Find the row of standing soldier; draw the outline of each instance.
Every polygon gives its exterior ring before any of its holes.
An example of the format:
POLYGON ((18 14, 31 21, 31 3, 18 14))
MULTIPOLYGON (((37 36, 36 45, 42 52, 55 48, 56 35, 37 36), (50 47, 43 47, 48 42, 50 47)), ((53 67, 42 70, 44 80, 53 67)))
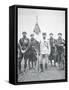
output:
POLYGON ((59 67, 61 67, 61 63, 62 65, 64 70, 64 63, 65 59, 64 61, 65 54, 64 56, 65 52, 64 54, 65 48, 64 50, 65 46, 65 42, 63 38, 62 40, 62 34, 60 33, 58 33, 58 39, 57 40, 53 38, 53 33, 50 33, 50 40, 49 38, 47 42, 46 37, 46 33, 44 33, 46 32, 42 33, 43 40, 39 42, 35 39, 34 38, 34 34, 29 35, 31 36, 31 39, 29 40, 26 35, 28 33, 24 32, 22 33, 23 37, 19 40, 18 49, 18 65, 19 73, 21 73, 21 63, 24 57, 24 73, 26 70, 27 66, 27 62, 28 60, 29 68, 29 69, 34 68, 34 64, 33 66, 34 63, 36 67, 37 61, 39 61, 39 62, 38 65, 38 69, 43 72, 44 69, 47 69, 48 60, 50 60, 51 64, 52 67, 52 60, 54 60, 54 66, 56 66, 56 62, 58 63, 59 67), (32 68, 30 65, 31 62, 32 68), (40 60, 39 60, 39 56, 40 56, 40 60), (42 59, 46 58, 45 59, 45 60, 42 59))

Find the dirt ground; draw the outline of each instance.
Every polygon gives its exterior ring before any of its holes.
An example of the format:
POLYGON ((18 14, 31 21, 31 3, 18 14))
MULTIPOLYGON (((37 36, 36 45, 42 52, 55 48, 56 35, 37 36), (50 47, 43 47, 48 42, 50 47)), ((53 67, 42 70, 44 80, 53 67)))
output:
POLYGON ((65 70, 61 70, 56 68, 57 67, 52 66, 54 67, 49 66, 48 69, 43 72, 38 72, 38 71, 37 67, 36 69, 32 69, 30 70, 27 68, 26 72, 22 72, 22 73, 18 75, 18 82, 22 82, 31 81, 35 81, 48 80, 52 80, 65 79, 65 70))

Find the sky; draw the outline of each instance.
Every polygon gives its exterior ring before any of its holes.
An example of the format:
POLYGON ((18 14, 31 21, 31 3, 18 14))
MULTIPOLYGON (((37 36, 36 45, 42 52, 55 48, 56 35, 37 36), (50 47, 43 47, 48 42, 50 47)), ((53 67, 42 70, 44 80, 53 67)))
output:
POLYGON ((46 32, 47 34, 47 38, 49 38, 49 33, 53 32, 52 33, 54 34, 54 38, 57 38, 57 35, 60 31, 62 34, 62 36, 65 40, 65 11, 53 10, 48 10, 44 9, 46 10, 40 9, 36 9, 22 8, 18 8, 18 41, 22 36, 22 32, 25 31, 27 32, 27 36, 30 37, 30 34, 33 33, 34 28, 36 23, 36 16, 38 16, 38 22, 41 32, 39 35, 35 35, 35 38, 39 39, 37 40, 41 39, 42 35, 42 32, 46 32))

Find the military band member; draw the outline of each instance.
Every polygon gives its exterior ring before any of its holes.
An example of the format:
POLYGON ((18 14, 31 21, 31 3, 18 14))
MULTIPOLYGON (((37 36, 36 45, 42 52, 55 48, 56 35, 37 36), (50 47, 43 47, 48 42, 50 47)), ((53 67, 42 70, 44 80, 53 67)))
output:
POLYGON ((47 69, 48 60, 48 56, 50 53, 50 47, 49 43, 46 39, 46 33, 42 33, 42 36, 43 38, 40 43, 40 58, 41 56, 40 60, 41 58, 40 63, 40 67, 42 73, 45 69, 47 69))
POLYGON ((58 33, 58 37, 56 45, 57 49, 57 61, 59 65, 59 69, 61 66, 62 59, 62 55, 64 52, 64 47, 65 43, 63 38, 62 37, 62 33, 58 33))
POLYGON ((52 61, 54 61, 54 66, 55 64, 55 54, 54 56, 55 50, 55 39, 53 37, 53 33, 51 33, 49 34, 50 38, 49 40, 50 44, 50 47, 51 51, 49 57, 51 64, 52 67, 52 61))
MULTIPOLYGON (((27 33, 25 32, 22 33, 23 36, 19 41, 21 52, 21 62, 24 57, 24 72, 26 69, 27 65, 27 61, 29 57, 28 55, 29 49, 29 40, 26 36, 27 33)), ((21 66, 21 63, 20 64, 21 66)))

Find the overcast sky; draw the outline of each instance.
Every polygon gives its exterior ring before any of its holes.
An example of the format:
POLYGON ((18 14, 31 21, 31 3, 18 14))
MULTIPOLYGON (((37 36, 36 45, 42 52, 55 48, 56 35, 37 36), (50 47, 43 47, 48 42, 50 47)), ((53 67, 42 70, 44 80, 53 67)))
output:
MULTIPOLYGON (((46 32, 47 34, 47 38, 49 38, 49 33, 53 32, 52 33, 54 34, 54 38, 57 38, 57 33, 61 32, 63 34, 63 38, 65 38, 65 11, 51 10, 44 10, 36 9, 32 9, 18 8, 18 41, 22 36, 22 32, 25 31, 27 32, 28 38, 32 32, 33 34, 33 30, 35 26, 36 22, 36 16, 38 16, 38 22, 41 32, 42 34, 42 32, 46 32)), ((41 33, 38 37, 36 34, 35 38, 37 36, 39 40, 41 36, 41 33)))

